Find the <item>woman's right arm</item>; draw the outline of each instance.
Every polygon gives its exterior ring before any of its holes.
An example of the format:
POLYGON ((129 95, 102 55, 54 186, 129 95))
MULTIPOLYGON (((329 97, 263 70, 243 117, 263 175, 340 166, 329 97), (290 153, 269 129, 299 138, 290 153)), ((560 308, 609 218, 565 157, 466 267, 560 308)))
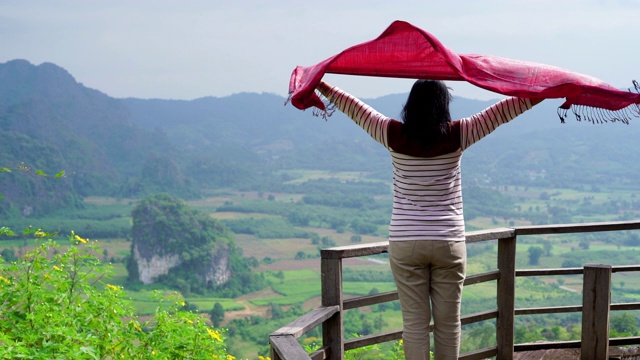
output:
POLYGON ((318 91, 341 111, 349 117, 369 134, 375 140, 388 148, 387 135, 388 124, 391 119, 381 114, 371 107, 353 96, 336 87, 334 87, 322 81, 317 88, 318 91))

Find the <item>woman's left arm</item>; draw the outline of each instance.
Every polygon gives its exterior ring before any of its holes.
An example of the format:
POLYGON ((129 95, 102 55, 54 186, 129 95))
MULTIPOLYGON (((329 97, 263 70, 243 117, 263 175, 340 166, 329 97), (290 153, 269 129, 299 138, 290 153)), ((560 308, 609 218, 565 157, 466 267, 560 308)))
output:
POLYGON ((476 142, 488 135, 501 125, 510 121, 531 108, 535 104, 539 103, 541 99, 529 99, 512 97, 503 100, 497 103, 477 114, 460 120, 461 148, 464 150, 476 142))

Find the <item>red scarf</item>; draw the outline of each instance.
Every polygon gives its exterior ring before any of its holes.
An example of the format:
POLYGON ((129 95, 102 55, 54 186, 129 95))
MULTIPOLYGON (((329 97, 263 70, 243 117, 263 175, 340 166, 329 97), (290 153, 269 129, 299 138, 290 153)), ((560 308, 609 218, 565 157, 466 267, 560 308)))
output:
MULTIPOLYGON (((431 34, 404 21, 395 21, 376 39, 349 48, 313 66, 295 68, 290 79, 289 89, 291 104, 300 109, 315 107, 325 111, 325 103, 313 92, 325 73, 403 78, 467 81, 479 87, 505 95, 527 98, 567 98, 560 108, 566 111, 558 113, 563 121, 567 110, 571 107, 578 120, 584 117, 591 121, 598 122, 610 120, 627 122, 631 116, 639 116, 640 93, 621 91, 594 77, 547 65, 504 58, 495 56, 470 54, 460 56, 444 46, 431 34), (584 107, 597 108, 586 112, 584 107), (609 110, 606 114, 599 108, 609 110)), ((634 81, 635 91, 639 90, 638 84, 634 81)))

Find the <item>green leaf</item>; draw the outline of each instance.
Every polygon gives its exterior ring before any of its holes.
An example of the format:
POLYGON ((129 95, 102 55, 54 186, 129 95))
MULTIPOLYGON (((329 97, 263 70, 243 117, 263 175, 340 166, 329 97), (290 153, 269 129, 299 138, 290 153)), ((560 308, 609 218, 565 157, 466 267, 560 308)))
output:
POLYGON ((11 169, 4 167, 0 167, 0 172, 11 172, 11 169))
POLYGON ((65 175, 65 171, 63 170, 59 172, 55 175, 55 178, 60 178, 64 176, 65 175))
POLYGON ((0 193, 0 199, 4 198, 5 196, 0 193))
POLYGON ((45 230, 42 228, 38 228, 36 229, 30 226, 23 230, 23 235, 33 235, 38 238, 53 237, 57 236, 59 232, 59 230, 52 232, 43 231, 45 230))
POLYGON ((39 230, 40 229, 33 229, 31 225, 23 230, 23 235, 27 235, 32 234, 39 230))
POLYGON ((5 236, 16 236, 16 235, 10 228, 2 226, 1 228, 0 226, 0 235, 5 236))
POLYGON ((81 346, 79 350, 80 350, 80 352, 90 355, 92 358, 98 360, 98 356, 95 354, 95 350, 91 347, 85 346, 81 346))
POLYGON ((47 176, 46 173, 45 173, 41 170, 37 170, 34 172, 38 175, 47 177, 45 176, 47 176))

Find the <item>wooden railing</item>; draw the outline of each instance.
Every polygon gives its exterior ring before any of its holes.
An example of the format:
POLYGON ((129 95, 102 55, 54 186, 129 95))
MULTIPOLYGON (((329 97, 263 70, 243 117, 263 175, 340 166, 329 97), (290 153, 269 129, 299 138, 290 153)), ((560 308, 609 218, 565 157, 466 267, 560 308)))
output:
MULTIPOLYGON (((513 359, 516 352, 546 349, 581 348, 581 359, 608 359, 609 346, 640 345, 640 337, 614 338, 609 339, 609 311, 622 310, 640 310, 640 303, 611 304, 611 274, 617 272, 640 272, 640 265, 626 266, 612 266, 604 264, 586 265, 582 268, 540 269, 516 270, 516 236, 633 230, 640 230, 640 221, 620 222, 571 224, 502 228, 466 233, 466 243, 472 243, 493 240, 498 240, 497 269, 467 277, 464 286, 497 280, 497 309, 463 316, 460 321, 464 325, 492 319, 496 320, 496 346, 461 354, 460 360, 473 360, 495 357, 499 360, 513 359), (515 309, 515 277, 568 275, 583 274, 583 305, 519 309, 515 309), (550 314, 582 311, 582 341, 539 342, 514 345, 514 320, 516 315, 550 314)), ((270 335, 271 355, 273 360, 329 359, 343 359, 345 351, 370 345, 401 339, 402 330, 391 331, 348 340, 344 340, 343 313, 347 310, 397 300, 398 296, 396 291, 347 299, 343 299, 342 284, 342 259, 387 253, 388 242, 375 243, 331 248, 321 250, 321 276, 322 298, 321 306, 276 331, 270 335), (322 326, 322 346, 312 354, 307 354, 296 339, 320 325, 322 326)))

